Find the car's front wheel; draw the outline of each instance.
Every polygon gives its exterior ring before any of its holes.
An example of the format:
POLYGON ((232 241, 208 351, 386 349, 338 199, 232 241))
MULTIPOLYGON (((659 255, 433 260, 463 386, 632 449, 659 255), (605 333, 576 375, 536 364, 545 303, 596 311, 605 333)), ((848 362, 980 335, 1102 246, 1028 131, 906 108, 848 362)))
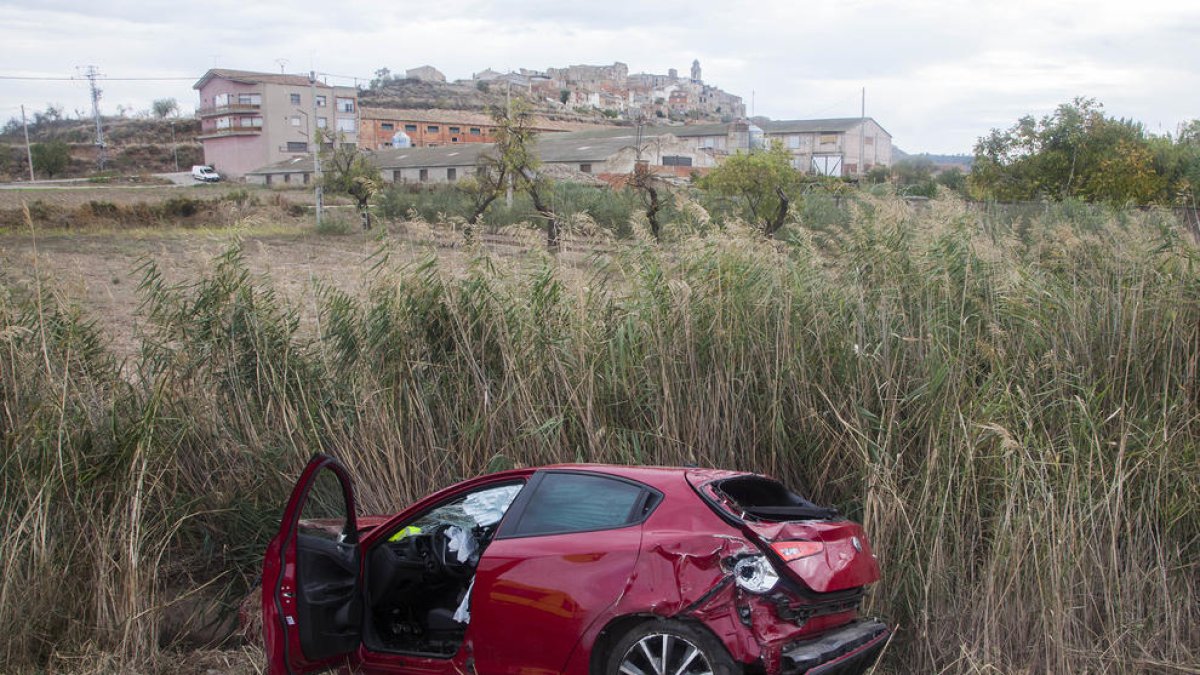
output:
POLYGON ((732 675, 741 672, 724 647, 708 632, 679 621, 669 620, 658 620, 640 624, 631 630, 615 643, 608 657, 604 671, 605 675, 732 675))

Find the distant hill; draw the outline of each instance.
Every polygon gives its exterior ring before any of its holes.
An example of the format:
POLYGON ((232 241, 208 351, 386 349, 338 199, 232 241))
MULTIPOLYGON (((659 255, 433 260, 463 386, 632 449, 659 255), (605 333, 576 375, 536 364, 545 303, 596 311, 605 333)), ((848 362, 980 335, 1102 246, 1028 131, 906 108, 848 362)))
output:
POLYGON ((925 159, 931 162, 941 170, 955 167, 965 172, 970 172, 973 164, 973 156, 968 154, 958 154, 908 153, 897 147, 893 146, 892 150, 893 158, 893 164, 906 159, 925 159))
MULTIPOLYGON (((203 161, 202 146, 194 139, 200 132, 199 121, 193 118, 174 119, 174 145, 172 141, 172 121, 168 119, 105 117, 102 122, 107 148, 107 169, 124 174, 142 174, 174 171, 176 151, 180 170, 187 170, 203 161)), ((92 119, 75 119, 43 120, 29 126, 30 142, 34 144, 56 141, 66 142, 70 149, 71 163, 63 177, 77 177, 94 174, 97 169, 97 150, 94 144, 95 128, 92 119)), ((0 132, 0 182, 28 178, 24 135, 19 120, 7 123, 0 132)))

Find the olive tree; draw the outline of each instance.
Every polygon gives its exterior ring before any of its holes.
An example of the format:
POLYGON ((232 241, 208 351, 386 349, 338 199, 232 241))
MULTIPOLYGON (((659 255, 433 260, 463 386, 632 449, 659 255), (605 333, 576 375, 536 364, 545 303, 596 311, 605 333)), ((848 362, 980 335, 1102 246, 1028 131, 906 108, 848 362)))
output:
POLYGON ((800 182, 800 174, 791 165, 792 154, 781 144, 776 142, 769 149, 735 154, 700 180, 700 188, 730 200, 745 219, 760 229, 768 237, 773 236, 785 223, 790 203, 788 192, 794 190, 800 182))

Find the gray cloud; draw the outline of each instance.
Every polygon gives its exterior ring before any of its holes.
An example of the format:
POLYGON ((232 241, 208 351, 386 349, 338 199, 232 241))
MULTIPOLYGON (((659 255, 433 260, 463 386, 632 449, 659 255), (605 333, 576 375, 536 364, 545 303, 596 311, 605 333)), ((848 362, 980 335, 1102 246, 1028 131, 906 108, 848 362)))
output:
MULTIPOLYGON (((274 71, 280 58, 293 73, 310 69, 364 78, 385 65, 395 71, 429 62, 454 79, 481 70, 625 61, 633 71, 686 70, 699 57, 707 80, 754 101, 755 112, 779 118, 858 115, 860 88, 866 86, 868 112, 892 132, 898 145, 910 151, 965 152, 992 127, 1007 127, 1021 114, 1044 114, 1078 94, 1100 98, 1111 113, 1143 120, 1152 131, 1169 131, 1184 118, 1197 116, 1200 10, 1190 3, 1144 0, 1133 7, 1115 0, 1040 2, 1036 0, 914 0, 909 2, 761 0, 752 4, 710 0, 660 0, 655 3, 449 0, 433 5, 370 3, 356 0, 335 5, 302 0, 287 3, 215 1, 201 3, 113 1, 102 3, 59 0, 19 0, 0 6, 0 36, 7 48, 3 74, 67 76, 79 65, 96 64, 110 76, 174 76, 197 78, 212 65, 274 71)), ((48 102, 63 103, 68 111, 88 108, 87 89, 81 82, 5 81, 0 89, 0 115, 11 116, 21 102, 38 109, 48 102)), ((172 96, 191 105, 191 80, 150 83, 105 82, 104 110, 114 111, 118 104, 145 108, 153 98, 172 96)))

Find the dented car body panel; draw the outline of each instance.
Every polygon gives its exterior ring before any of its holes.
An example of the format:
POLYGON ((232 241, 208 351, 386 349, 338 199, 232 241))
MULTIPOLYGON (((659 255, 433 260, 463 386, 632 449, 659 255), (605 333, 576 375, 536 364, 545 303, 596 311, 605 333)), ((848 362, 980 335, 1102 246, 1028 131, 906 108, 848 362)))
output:
MULTIPOLYGON (((304 661, 304 648, 293 640, 292 659, 280 662, 278 652, 269 653, 271 672, 309 672, 334 665, 366 673, 567 673, 575 675, 603 672, 611 649, 624 633, 643 621, 670 620, 698 626, 716 638, 733 661, 770 674, 817 672, 826 665, 855 673, 870 666, 890 634, 884 624, 861 619, 857 613, 866 586, 879 579, 879 570, 861 527, 817 508, 792 494, 756 497, 764 478, 731 471, 595 465, 564 465, 495 474, 447 488, 390 518, 360 517, 357 580, 363 595, 362 640, 340 660, 304 661), (436 571, 450 580, 444 597, 409 601, 442 579, 429 576, 411 549, 425 552, 444 512, 462 518, 455 505, 497 485, 522 486, 497 524, 480 522, 472 529, 480 550, 456 568, 446 550, 435 549, 436 571), (373 587, 381 579, 409 580, 411 568, 422 574, 410 595, 390 596, 391 589, 373 587), (739 498, 746 502, 784 500, 747 507, 785 519, 754 518, 733 504, 739 498), (795 520, 793 513, 822 516, 795 520), (446 619, 456 605, 455 624, 446 619)), ((287 629, 278 616, 264 610, 268 644, 277 644, 287 629)), ((290 551, 283 529, 268 554, 290 551)), ((281 585, 264 574, 264 600, 276 601, 267 585, 281 585)), ((284 586, 304 585, 292 566, 284 586)), ((763 483, 769 493, 778 484, 763 483)))

